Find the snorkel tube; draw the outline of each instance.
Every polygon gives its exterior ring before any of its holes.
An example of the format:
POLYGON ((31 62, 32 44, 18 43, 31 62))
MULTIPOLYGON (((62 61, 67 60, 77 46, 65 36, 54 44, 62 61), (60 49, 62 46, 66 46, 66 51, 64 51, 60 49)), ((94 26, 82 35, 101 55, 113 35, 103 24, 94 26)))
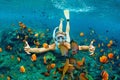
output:
POLYGON ((59 27, 56 27, 53 32, 53 39, 55 43, 56 31, 59 27))

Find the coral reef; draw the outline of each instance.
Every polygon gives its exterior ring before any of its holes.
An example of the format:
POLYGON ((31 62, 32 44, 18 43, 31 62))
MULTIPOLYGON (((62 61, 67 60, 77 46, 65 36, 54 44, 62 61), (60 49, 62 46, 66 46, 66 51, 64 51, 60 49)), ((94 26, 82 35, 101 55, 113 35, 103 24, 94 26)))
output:
POLYGON ((93 33, 93 30, 91 34, 85 33, 80 33, 82 40, 80 40, 80 41, 76 39, 74 40, 79 41, 78 44, 84 44, 88 45, 91 40, 95 39, 96 42, 93 44, 96 46, 96 50, 94 55, 90 56, 88 52, 76 51, 74 54, 72 50, 71 49, 68 53, 72 55, 65 57, 59 55, 54 52, 47 52, 43 54, 34 54, 29 55, 24 52, 25 41, 28 41, 31 47, 39 47, 37 48, 43 47, 47 48, 49 43, 50 45, 53 41, 52 40, 52 34, 48 32, 49 30, 50 29, 46 29, 46 31, 42 31, 38 32, 32 29, 33 28, 28 28, 24 23, 20 22, 19 23, 20 27, 13 29, 7 29, 0 34, 2 34, 0 42, 0 80, 48 80, 73 80, 77 80, 81 79, 86 80, 101 80, 102 78, 110 80, 119 80, 120 78, 119 74, 120 72, 120 60, 119 55, 120 57, 120 51, 116 45, 116 44, 115 40, 111 40, 111 39, 104 40, 93 33), (87 39, 84 39, 86 35, 87 39))

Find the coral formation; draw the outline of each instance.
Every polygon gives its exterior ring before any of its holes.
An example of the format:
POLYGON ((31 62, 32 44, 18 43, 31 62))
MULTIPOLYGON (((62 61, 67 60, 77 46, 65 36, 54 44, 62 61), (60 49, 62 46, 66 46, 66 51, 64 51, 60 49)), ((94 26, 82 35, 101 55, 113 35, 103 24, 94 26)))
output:
POLYGON ((25 42, 27 40, 31 47, 38 47, 38 48, 42 47, 46 48, 50 46, 47 45, 53 43, 51 33, 47 32, 51 30, 49 29, 42 31, 38 32, 32 29, 33 28, 28 28, 24 23, 20 22, 19 23, 20 28, 12 29, 7 29, 0 34, 2 34, 0 44, 0 79, 3 80, 29 80, 48 80, 46 79, 53 80, 65 80, 63 79, 70 80, 80 80, 78 79, 85 80, 119 80, 120 78, 119 74, 117 73, 120 73, 120 68, 119 70, 120 64, 119 53, 120 53, 119 49, 116 48, 115 44, 115 40, 107 39, 108 40, 103 40, 103 38, 100 38, 95 35, 95 31, 90 34, 86 33, 80 33, 80 36, 85 36, 80 38, 85 38, 87 35, 87 39, 75 40, 80 44, 89 44, 89 41, 93 39, 93 37, 96 41, 95 43, 96 49, 95 54, 91 56, 90 56, 88 52, 84 52, 78 51, 78 47, 77 43, 71 43, 72 47, 73 48, 69 51, 64 47, 60 45, 61 50, 63 55, 67 53, 70 56, 65 57, 61 56, 55 52, 50 51, 43 54, 37 54, 31 53, 33 54, 27 55, 24 50, 25 42))

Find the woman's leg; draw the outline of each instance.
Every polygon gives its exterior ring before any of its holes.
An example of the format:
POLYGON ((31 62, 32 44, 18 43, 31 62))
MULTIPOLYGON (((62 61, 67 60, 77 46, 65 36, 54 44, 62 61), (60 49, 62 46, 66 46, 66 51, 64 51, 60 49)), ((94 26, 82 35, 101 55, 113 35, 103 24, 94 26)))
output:
POLYGON ((59 30, 59 32, 63 32, 62 28, 63 26, 63 19, 60 19, 59 30))
POLYGON ((69 10, 64 10, 64 14, 67 21, 66 30, 66 32, 67 42, 70 42, 70 35, 69 34, 70 30, 70 26, 69 22, 70 18, 69 14, 69 10))
POLYGON ((70 42, 70 35, 69 34, 70 30, 70 26, 69 21, 67 21, 66 30, 66 32, 67 42, 70 42))

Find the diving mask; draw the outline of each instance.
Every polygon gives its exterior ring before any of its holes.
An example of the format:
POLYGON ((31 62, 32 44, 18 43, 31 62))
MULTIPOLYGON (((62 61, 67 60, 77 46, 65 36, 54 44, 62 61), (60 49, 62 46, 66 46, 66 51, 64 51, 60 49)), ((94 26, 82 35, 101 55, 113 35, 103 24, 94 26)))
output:
POLYGON ((56 42, 61 43, 66 41, 66 33, 62 32, 57 32, 55 31, 59 28, 57 26, 54 30, 53 35, 53 40, 56 42))
POLYGON ((56 35, 55 40, 56 41, 59 43, 65 42, 66 40, 66 35, 64 34, 60 33, 56 35))

